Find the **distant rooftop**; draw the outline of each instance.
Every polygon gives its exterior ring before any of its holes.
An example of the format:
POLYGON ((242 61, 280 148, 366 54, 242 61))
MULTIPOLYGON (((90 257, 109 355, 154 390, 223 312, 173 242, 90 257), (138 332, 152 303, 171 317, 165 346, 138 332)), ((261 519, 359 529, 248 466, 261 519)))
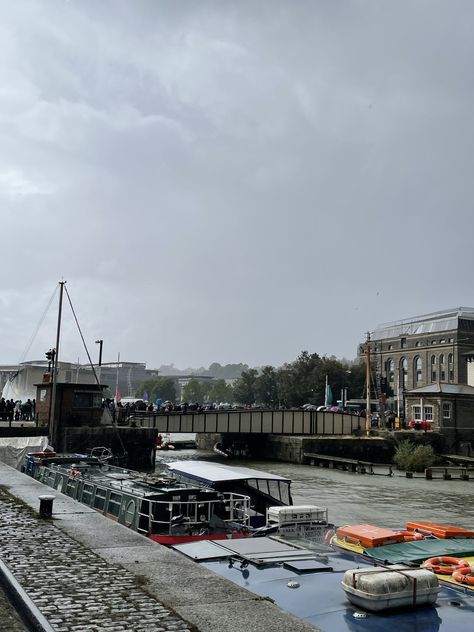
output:
POLYGON ((417 335, 456 330, 459 326, 459 320, 474 320, 474 308, 470 307, 456 307, 451 309, 434 312, 401 320, 385 323, 377 326, 371 335, 372 340, 380 340, 390 338, 394 338, 406 335, 417 335))

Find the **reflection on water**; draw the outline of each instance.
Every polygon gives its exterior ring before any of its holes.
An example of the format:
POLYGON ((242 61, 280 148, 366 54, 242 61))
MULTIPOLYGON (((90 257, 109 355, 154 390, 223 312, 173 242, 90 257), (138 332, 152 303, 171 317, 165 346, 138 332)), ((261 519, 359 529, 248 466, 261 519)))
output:
MULTIPOLYGON (((368 522, 395 528, 402 526, 409 520, 434 520, 466 527, 474 527, 474 505, 472 498, 474 481, 445 480, 427 480, 423 478, 408 479, 400 474, 394 477, 352 473, 310 466, 268 461, 233 461, 225 461, 230 465, 240 465, 267 471, 292 479, 293 504, 313 504, 329 508, 329 520, 335 524, 360 523, 368 522)), ((210 460, 224 462, 214 453, 201 450, 180 450, 158 454, 157 464, 171 461, 191 459, 210 460)))

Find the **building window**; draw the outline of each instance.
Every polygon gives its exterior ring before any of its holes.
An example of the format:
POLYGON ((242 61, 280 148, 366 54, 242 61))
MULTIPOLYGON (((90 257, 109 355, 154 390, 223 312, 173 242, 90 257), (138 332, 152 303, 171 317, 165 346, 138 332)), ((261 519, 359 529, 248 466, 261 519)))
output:
POLYGON ((440 344, 442 344, 446 343, 446 339, 441 339, 440 342, 440 344))
POLYGON ((406 348, 406 338, 401 338, 400 344, 401 348, 406 348))
POLYGON ((394 383, 395 364, 393 359, 389 359, 386 363, 385 368, 387 376, 388 382, 390 383, 394 383))
POLYGON ((450 343, 454 343, 454 338, 449 338, 448 341, 450 343))
POLYGON ((423 377, 422 372, 422 360, 420 356, 417 356, 414 360, 414 370, 415 382, 421 382, 423 377))
POLYGON ((424 409, 424 419, 427 421, 432 421, 433 419, 433 407, 431 406, 425 406, 424 409))
POLYGON ((431 344, 433 345, 437 344, 437 341, 435 340, 431 340, 431 344))
POLYGON ((392 350, 393 349, 393 345, 391 344, 388 345, 388 350, 392 350))
POLYGON ((442 409, 442 413, 443 419, 451 419, 451 404, 449 403, 443 403, 442 409))
POLYGON ((454 382, 454 357, 452 353, 451 352, 448 356, 448 378, 450 382, 454 382))
POLYGON ((446 377, 445 371, 444 369, 440 369, 440 381, 445 381, 446 377))
POLYGON ((404 388, 408 387, 407 386, 408 372, 408 363, 406 358, 402 358, 400 362, 401 384, 404 388))
POLYGON ((444 354, 441 354, 439 358, 439 362, 440 364, 444 364, 445 360, 445 358, 444 354))
POLYGON ((431 376, 432 382, 435 382, 437 378, 437 376, 436 371, 432 371, 431 376))
POLYGON ((436 357, 437 356, 433 355, 431 357, 431 365, 435 365, 436 363, 436 357))
POLYGON ((422 342, 421 341, 417 341, 415 344, 416 347, 418 347, 422 346, 422 342))
POLYGON ((413 406, 413 418, 416 422, 416 420, 421 420, 421 406, 413 406))

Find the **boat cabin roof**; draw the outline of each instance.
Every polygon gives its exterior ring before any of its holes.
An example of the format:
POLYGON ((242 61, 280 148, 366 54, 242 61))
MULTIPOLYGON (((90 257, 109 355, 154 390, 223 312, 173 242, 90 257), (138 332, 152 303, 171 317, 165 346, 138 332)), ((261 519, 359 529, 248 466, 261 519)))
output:
POLYGON ((239 481, 251 479, 272 480, 290 482, 290 480, 281 476, 262 471, 244 467, 233 466, 205 461, 176 461, 168 464, 168 469, 172 472, 195 478, 197 480, 214 483, 221 481, 239 481))

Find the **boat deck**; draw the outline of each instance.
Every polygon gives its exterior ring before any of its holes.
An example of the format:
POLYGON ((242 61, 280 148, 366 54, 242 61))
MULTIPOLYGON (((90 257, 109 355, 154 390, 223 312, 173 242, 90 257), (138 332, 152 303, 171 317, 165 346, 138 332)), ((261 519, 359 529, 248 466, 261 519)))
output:
POLYGON ((410 608, 382 613, 366 613, 354 606, 347 600, 341 584, 345 571, 354 568, 370 568, 373 564, 341 553, 323 545, 292 549, 290 542, 275 541, 271 538, 259 538, 252 541, 241 542, 236 546, 235 541, 215 543, 205 542, 173 547, 198 562, 204 567, 263 598, 271 598, 278 606, 326 632, 385 632, 393 628, 400 632, 458 632, 464 629, 471 629, 474 611, 474 597, 465 591, 445 586, 441 587, 435 606, 410 608))

